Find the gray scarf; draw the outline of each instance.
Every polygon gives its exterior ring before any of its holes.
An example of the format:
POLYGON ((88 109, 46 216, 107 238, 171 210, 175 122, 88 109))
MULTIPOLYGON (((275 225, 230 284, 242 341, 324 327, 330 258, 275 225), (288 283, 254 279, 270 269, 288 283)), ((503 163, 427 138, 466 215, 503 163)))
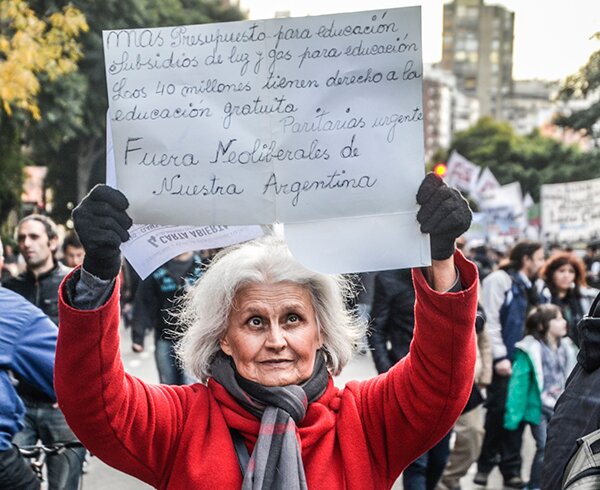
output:
POLYGON ((326 390, 329 377, 323 354, 318 351, 312 376, 305 382, 300 385, 293 385, 273 387, 266 387, 242 377, 237 372, 231 358, 220 352, 216 355, 212 365, 212 376, 220 384, 246 409, 261 420, 258 438, 244 475, 242 490, 306 490, 307 484, 300 449, 295 433, 297 424, 304 418, 308 403, 317 400, 326 390))

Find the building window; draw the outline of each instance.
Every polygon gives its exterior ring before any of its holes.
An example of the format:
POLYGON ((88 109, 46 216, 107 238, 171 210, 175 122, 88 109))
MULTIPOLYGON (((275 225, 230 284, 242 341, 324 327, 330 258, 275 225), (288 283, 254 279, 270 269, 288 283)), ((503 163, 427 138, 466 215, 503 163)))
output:
POLYGON ((465 46, 468 52, 469 51, 477 51, 478 49, 478 44, 479 46, 478 40, 474 38, 471 38, 466 40, 465 46))
POLYGON ((477 19, 479 14, 479 10, 477 7, 473 8, 472 7, 466 9, 466 16, 468 19, 475 20, 477 19))
POLYGON ((456 51, 454 57, 456 61, 465 61, 467 58, 467 53, 464 51, 456 51))
POLYGON ((464 88, 468 90, 474 90, 476 86, 476 79, 474 78, 465 78, 464 83, 464 88))

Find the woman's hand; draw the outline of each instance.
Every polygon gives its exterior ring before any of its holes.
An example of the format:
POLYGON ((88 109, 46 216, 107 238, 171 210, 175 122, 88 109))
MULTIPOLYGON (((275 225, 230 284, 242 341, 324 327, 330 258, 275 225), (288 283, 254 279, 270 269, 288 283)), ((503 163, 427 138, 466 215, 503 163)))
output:
POLYGON ((512 365, 511 361, 507 359, 503 359, 503 360, 497 362, 494 366, 494 368, 497 374, 503 376, 510 376, 512 373, 512 365))
POLYGON ((458 190, 448 187, 441 178, 432 173, 428 173, 422 182, 416 196, 417 203, 421 206, 416 218, 421 226, 421 233, 430 233, 431 247, 431 256, 433 260, 444 260, 450 258, 455 252, 455 240, 469 229, 472 219, 472 213, 467 202, 458 190))
POLYGON ((83 268, 88 272, 101 279, 113 279, 118 275, 121 266, 120 247, 121 243, 129 239, 129 234, 127 230, 131 227, 132 221, 125 211, 129 205, 127 198, 119 191, 106 185, 96 185, 73 211, 73 221, 77 232, 86 252, 83 264, 83 268))
POLYGON ((448 187, 441 178, 432 173, 428 173, 422 182, 417 193, 416 199, 420 207, 417 217, 422 233, 429 233, 430 237, 432 264, 430 284, 438 291, 446 291, 452 287, 456 278, 456 274, 452 257, 455 251, 455 240, 470 228, 472 213, 467 202, 461 194, 455 189, 448 187))

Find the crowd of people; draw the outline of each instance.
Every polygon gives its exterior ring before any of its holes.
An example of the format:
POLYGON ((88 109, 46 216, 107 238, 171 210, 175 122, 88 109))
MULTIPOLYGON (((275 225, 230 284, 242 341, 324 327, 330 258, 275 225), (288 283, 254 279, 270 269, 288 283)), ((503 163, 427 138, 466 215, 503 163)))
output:
POLYGON ((0 376, 0 487, 32 489, 40 486, 14 448, 32 444, 82 441, 84 446, 48 458, 49 490, 78 488, 88 448, 108 463, 159 488, 324 488, 389 488, 401 474, 405 490, 460 490, 460 481, 475 463, 474 483, 485 488, 492 470, 498 466, 506 488, 560 488, 556 459, 550 472, 544 470, 544 455, 554 411, 573 368, 594 354, 589 332, 579 330, 597 294, 600 257, 592 244, 583 254, 525 239, 503 254, 482 243, 469 243, 464 237, 472 215, 460 194, 432 175, 425 178, 417 196, 421 231, 431 234, 432 267, 361 274, 363 287, 353 294, 350 277, 321 275, 307 270, 294 260, 283 242, 271 236, 225 250, 188 252, 177 255, 142 281, 118 252, 130 225, 126 196, 104 185, 91 191, 74 213, 75 229, 64 234, 48 216, 33 214, 22 219, 1 250, 0 337, 5 348, 0 376), (143 352, 151 335, 160 385, 153 387, 126 374, 117 355, 121 326, 130 328, 133 352, 143 352), (338 390, 331 381, 356 354, 366 354, 365 338, 379 377, 338 390), (523 468, 521 452, 525 427, 531 431, 536 447, 531 468, 523 468))
MULTIPOLYGON (((583 255, 571 249, 553 246, 545 249, 542 243, 528 240, 518 241, 505 255, 479 241, 468 242, 461 236, 456 243, 466 256, 478 266, 480 281, 477 334, 478 360, 472 395, 454 429, 454 443, 451 449, 451 433, 406 469, 403 476, 404 489, 439 490, 460 490, 460 482, 474 462, 478 466, 473 482, 484 488, 493 469, 498 466, 506 488, 526 488, 534 490, 542 487, 542 471, 547 428, 557 401, 564 390, 570 373, 575 366, 580 344, 578 325, 588 312, 599 291, 589 285, 597 275, 600 259, 594 247, 589 246, 583 255), (529 425, 536 447, 531 468, 523 468, 522 455, 523 432, 529 425)), ((409 353, 413 332, 414 289, 410 273, 402 270, 363 274, 373 284, 369 307, 372 331, 369 342, 376 369, 382 373, 409 353)))

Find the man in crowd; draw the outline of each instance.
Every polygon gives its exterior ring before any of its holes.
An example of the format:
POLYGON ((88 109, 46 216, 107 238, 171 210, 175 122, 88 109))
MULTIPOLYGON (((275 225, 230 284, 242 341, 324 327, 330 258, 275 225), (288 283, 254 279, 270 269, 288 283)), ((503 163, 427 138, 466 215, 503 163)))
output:
POLYGON ((537 275, 544 262, 544 252, 541 242, 521 241, 514 246, 509 255, 509 262, 487 276, 482 284, 483 309, 487 318, 486 328, 491 341, 494 366, 492 381, 487 392, 485 427, 485 434, 478 464, 478 470, 474 478, 474 483, 485 486, 490 472, 497 464, 503 477, 505 488, 522 488, 526 485, 521 478, 521 454, 522 428, 512 431, 503 429, 503 419, 508 385, 512 371, 512 359, 516 342, 522 339, 527 311, 544 300, 539 296, 536 284, 537 275))
POLYGON ((85 253, 84 247, 81 243, 77 234, 75 231, 71 231, 64 237, 62 246, 63 258, 63 262, 67 267, 74 268, 82 264, 84 259, 85 253))
POLYGON ((176 358, 175 349, 179 334, 174 331, 175 319, 172 313, 178 299, 184 294, 185 290, 199 278, 202 272, 203 263, 199 255, 193 252, 185 252, 175 257, 154 271, 151 275, 141 282, 137 289, 134 306, 132 326, 132 347, 135 352, 142 352, 144 348, 144 337, 146 331, 153 330, 155 341, 155 357, 160 383, 175 385, 189 384, 195 380, 181 370, 176 358))
POLYGON ((17 241, 20 253, 26 263, 26 270, 14 278, 5 281, 4 286, 18 293, 46 313, 54 323, 58 325, 58 288, 62 280, 70 270, 55 259, 59 244, 58 230, 55 223, 48 217, 41 215, 29 215, 21 220, 17 227, 17 241))
MULTIPOLYGON (((48 217, 41 215, 29 215, 21 220, 17 227, 17 244, 26 264, 26 270, 17 277, 8 280, 2 285, 19 294, 46 313, 54 323, 58 326, 58 289, 63 278, 71 270, 56 260, 56 255, 59 245, 58 231, 55 223, 48 217)), ((67 424, 62 413, 55 402, 55 399, 17 375, 19 382, 17 390, 27 409, 24 429, 15 436, 15 442, 20 445, 33 445, 40 439, 46 446, 58 442, 73 442, 78 440, 67 424)), ((77 448, 79 459, 75 464, 65 458, 49 463, 49 478, 50 489, 77 489, 85 453, 85 449, 77 448)))
MULTIPOLYGON (((13 444, 13 439, 16 433, 23 428, 25 408, 13 384, 11 373, 18 375, 51 399, 55 399, 53 387, 53 371, 57 334, 57 328, 44 313, 17 294, 0 286, 0 488, 19 490, 31 490, 40 488, 40 483, 30 467, 13 444)), ((0 241, 0 269, 3 263, 2 247, 0 241)))
POLYGON ((375 276, 371 316, 371 334, 368 338, 369 346, 372 352, 372 356, 378 373, 383 373, 387 371, 397 362, 408 354, 413 335, 414 325, 414 313, 415 293, 410 269, 399 269, 378 272, 375 276))

